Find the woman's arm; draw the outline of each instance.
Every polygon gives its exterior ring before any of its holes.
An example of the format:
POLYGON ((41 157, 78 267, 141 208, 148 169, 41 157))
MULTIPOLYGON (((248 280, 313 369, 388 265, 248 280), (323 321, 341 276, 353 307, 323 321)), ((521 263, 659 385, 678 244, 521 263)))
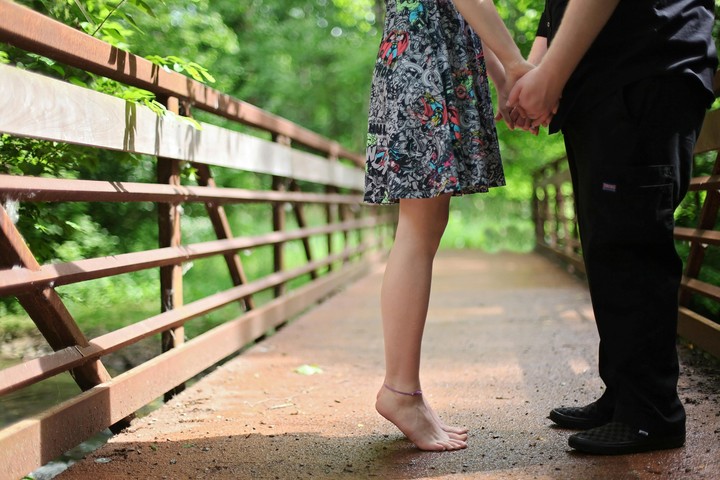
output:
POLYGON ((484 46, 491 50, 504 69, 505 84, 508 89, 513 86, 516 81, 531 69, 532 65, 523 58, 520 51, 498 13, 492 0, 453 0, 456 8, 482 40, 484 46))
POLYGON ((507 104, 509 90, 506 85, 505 71, 501 63, 495 54, 487 46, 483 46, 485 62, 489 76, 495 87, 497 94, 497 113, 495 117, 496 120, 504 120, 510 129, 514 129, 514 124, 511 119, 510 113, 510 109, 507 104))

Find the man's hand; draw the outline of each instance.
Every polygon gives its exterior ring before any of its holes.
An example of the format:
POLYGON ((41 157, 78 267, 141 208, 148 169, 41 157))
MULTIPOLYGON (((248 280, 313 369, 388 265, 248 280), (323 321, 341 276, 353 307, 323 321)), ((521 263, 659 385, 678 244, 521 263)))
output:
MULTIPOLYGON (((547 74, 541 63, 541 66, 529 72, 519 80, 514 86, 508 97, 508 107, 512 110, 517 110, 518 119, 524 117, 530 122, 529 128, 536 128, 542 125, 547 127, 557 110, 563 85, 558 86, 558 82, 554 82, 552 76, 547 74)), ((515 124, 520 127, 520 122, 516 120, 515 124)))

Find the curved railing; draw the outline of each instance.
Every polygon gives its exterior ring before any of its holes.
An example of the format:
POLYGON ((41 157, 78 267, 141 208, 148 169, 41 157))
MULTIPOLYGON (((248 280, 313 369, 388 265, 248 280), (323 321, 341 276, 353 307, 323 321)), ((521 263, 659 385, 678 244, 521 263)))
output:
POLYGON ((275 329, 345 284, 363 274, 384 251, 394 227, 395 208, 373 208, 362 203, 364 157, 291 122, 118 49, 7 0, 0 0, 0 42, 154 93, 174 114, 159 116, 147 108, 7 65, 0 65, 0 133, 150 156, 156 162, 157 182, 146 183, 0 175, 0 199, 4 205, 26 202, 152 202, 157 210, 159 248, 54 264, 39 264, 6 208, 0 207, 0 296, 16 296, 54 352, 0 371, 0 397, 69 370, 84 393, 31 418, 24 419, 0 431, 0 478, 19 478, 107 427, 122 429, 137 410, 180 386, 187 380, 275 329), (150 269, 160 270, 160 313, 94 338, 87 338, 56 291, 56 287, 150 269), (234 286, 185 304, 183 293, 183 264, 212 257, 223 258, 234 286), (103 357, 154 335, 161 336, 163 353, 113 378, 102 364, 103 357), (183 205, 202 204, 218 239, 199 243, 184 244, 181 234, 183 205), (254 220, 273 225, 267 232, 251 236, 235 236, 244 226, 231 224, 226 205, 267 205, 263 218, 254 220), (233 303, 242 305, 243 314, 185 342, 184 326, 195 319, 233 303), (269 189, 241 189, 222 185, 212 174, 217 166, 259 175, 269 189), (247 278, 240 253, 262 247, 273 248, 271 272, 258 278, 247 278), (261 132, 272 141, 206 123, 201 125, 181 119, 199 109, 261 132), (288 266, 286 246, 301 243, 304 258, 288 266), (181 180, 181 165, 188 161, 195 170, 196 183, 181 180), (261 304, 256 300, 258 293, 271 291, 270 299, 261 304))

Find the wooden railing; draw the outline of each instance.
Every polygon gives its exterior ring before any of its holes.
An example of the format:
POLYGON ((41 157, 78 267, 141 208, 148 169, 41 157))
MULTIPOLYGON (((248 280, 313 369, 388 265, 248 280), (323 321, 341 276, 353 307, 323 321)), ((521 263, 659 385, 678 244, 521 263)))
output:
POLYGON ((54 352, 0 371, 0 397, 69 370, 84 393, 40 414, 20 421, 0 431, 0 478, 19 478, 108 427, 122 429, 137 410, 288 321, 346 283, 364 274, 378 257, 382 256, 394 227, 396 210, 362 205, 364 157, 291 122, 118 49, 7 0, 0 0, 0 42, 154 93, 174 114, 158 116, 146 107, 6 65, 0 65, 0 133, 150 156, 156 163, 157 183, 131 183, 117 177, 108 181, 0 175, 1 204, 24 202, 152 202, 157 207, 159 248, 53 264, 39 264, 6 208, 0 207, 0 296, 17 298, 54 352), (88 339, 57 292, 56 287, 148 269, 160 269, 159 314, 88 339), (210 257, 223 257, 235 286, 184 304, 182 264, 210 257), (102 363, 104 357, 157 334, 164 352, 113 378, 102 363), (182 205, 203 203, 218 240, 185 245, 181 236, 182 205), (233 236, 248 226, 231 224, 225 205, 250 203, 268 206, 259 223, 272 223, 272 230, 253 236, 233 236), (184 326, 195 319, 238 301, 243 306, 241 315, 185 342, 184 326), (273 189, 255 190, 224 187, 212 176, 216 166, 262 176, 273 189), (273 248, 271 272, 258 278, 247 278, 240 253, 260 247, 273 248), (181 118, 199 110, 251 127, 272 141, 205 123, 200 126, 181 118), (291 242, 301 242, 305 257, 288 268, 285 249, 291 242), (181 164, 188 162, 194 167, 198 184, 181 184, 181 164), (273 291, 264 304, 256 301, 258 292, 273 291), (286 226, 291 211, 297 228, 286 226), (305 215, 313 207, 314 217, 305 215))
MULTIPOLYGON (((720 356, 720 320, 716 314, 700 312, 694 301, 697 295, 704 296, 715 307, 708 310, 717 312, 720 307, 720 286, 712 282, 700 280, 701 272, 708 249, 717 249, 720 244, 720 232, 718 228, 718 212, 720 205, 720 110, 712 110, 707 115, 695 149, 695 159, 709 155, 714 156, 714 167, 710 176, 696 177, 691 180, 689 196, 702 206, 695 228, 675 227, 675 237, 678 242, 686 242, 689 246, 688 253, 684 259, 685 269, 681 287, 678 333, 695 345, 719 358, 720 356)), ((548 164, 534 173, 533 217, 535 225, 537 249, 560 259, 576 272, 584 274, 585 270, 579 238, 570 174, 565 157, 548 164)))

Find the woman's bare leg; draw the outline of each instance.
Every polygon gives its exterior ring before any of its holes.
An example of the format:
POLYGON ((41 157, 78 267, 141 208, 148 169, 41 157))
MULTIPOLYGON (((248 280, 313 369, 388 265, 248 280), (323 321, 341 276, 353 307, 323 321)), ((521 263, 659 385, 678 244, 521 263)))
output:
POLYGON ((419 371, 422 338, 427 314, 431 283, 433 261, 448 219, 450 196, 444 195, 430 199, 401 199, 399 219, 394 243, 386 267, 381 293, 381 305, 385 346, 386 371, 385 384, 378 392, 376 406, 378 412, 394 424, 421 450, 453 450, 465 448, 467 437, 465 429, 445 426, 421 395, 407 395, 420 389, 419 371))

